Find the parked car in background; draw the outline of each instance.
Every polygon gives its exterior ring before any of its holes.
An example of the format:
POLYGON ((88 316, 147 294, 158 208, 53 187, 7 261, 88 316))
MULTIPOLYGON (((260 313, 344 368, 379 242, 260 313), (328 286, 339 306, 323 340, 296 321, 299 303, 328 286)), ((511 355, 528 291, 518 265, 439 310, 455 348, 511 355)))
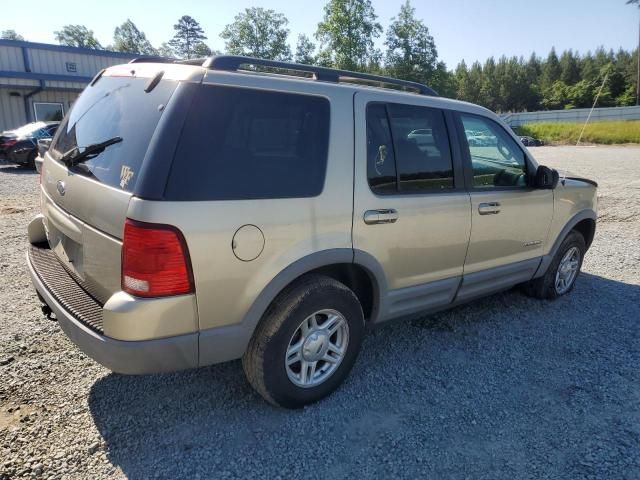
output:
POLYGON ((465 132, 467 140, 470 146, 495 146, 497 142, 497 137, 490 132, 486 131, 475 131, 466 129, 465 132))
POLYGON ((0 158, 6 158, 6 152, 7 148, 16 143, 15 142, 16 135, 14 131, 8 130, 10 131, 3 131, 0 135, 0 158))
POLYGON ((543 146, 544 142, 543 141, 530 136, 521 136, 520 139, 524 146, 543 146))
POLYGON ((39 139, 52 138, 56 131, 60 122, 34 122, 19 128, 13 131, 14 137, 8 137, 4 142, 4 147, 6 159, 13 163, 24 166, 35 167, 35 160, 38 153, 38 147, 37 143, 39 139))

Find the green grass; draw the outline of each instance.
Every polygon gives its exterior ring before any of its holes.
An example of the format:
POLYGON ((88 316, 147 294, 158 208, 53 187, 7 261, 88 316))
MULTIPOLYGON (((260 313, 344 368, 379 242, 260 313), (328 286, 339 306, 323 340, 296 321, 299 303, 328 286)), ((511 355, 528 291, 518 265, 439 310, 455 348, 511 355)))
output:
MULTIPOLYGON (((604 144, 615 144, 640 143, 640 121, 602 121, 600 122, 590 122, 587 126, 582 137, 581 143, 604 144)), ((583 123, 531 123, 518 127, 518 132, 522 135, 530 136, 544 140, 545 143, 560 144, 576 144, 581 131, 583 127, 583 123)))

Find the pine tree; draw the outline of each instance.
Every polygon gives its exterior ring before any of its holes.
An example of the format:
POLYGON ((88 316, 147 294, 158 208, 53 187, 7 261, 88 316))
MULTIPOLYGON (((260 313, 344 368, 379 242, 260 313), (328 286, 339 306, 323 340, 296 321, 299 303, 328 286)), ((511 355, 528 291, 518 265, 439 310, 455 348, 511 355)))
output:
POLYGON ((207 39, 202 28, 196 20, 189 16, 185 15, 180 18, 177 24, 174 25, 175 35, 169 42, 169 46, 173 49, 177 56, 188 59, 196 56, 195 47, 207 39))

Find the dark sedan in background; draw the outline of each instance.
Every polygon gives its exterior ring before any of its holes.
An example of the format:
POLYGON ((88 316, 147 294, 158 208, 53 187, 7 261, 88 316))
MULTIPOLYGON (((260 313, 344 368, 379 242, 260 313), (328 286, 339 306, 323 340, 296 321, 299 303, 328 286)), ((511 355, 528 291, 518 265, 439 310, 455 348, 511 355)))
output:
POLYGON ((520 139, 522 143, 526 146, 541 146, 545 145, 543 141, 530 136, 521 136, 520 139))
POLYGON ((52 138, 58 128, 59 122, 35 122, 23 126, 15 130, 3 132, 0 136, 0 155, 3 155, 5 159, 13 163, 30 167, 35 167, 35 160, 38 154, 38 140, 52 138))

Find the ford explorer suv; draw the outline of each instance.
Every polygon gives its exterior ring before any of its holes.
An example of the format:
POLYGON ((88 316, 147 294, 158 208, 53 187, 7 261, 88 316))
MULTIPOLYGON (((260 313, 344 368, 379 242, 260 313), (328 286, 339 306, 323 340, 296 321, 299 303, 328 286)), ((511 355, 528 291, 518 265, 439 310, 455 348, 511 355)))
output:
POLYGON ((519 285, 534 298, 552 299, 571 292, 596 229, 596 183, 540 166, 499 117, 482 107, 440 97, 425 85, 372 75, 242 57, 218 56, 203 60, 178 62, 140 59, 101 71, 86 88, 62 122, 44 158, 41 176, 41 213, 29 224, 28 266, 45 314, 54 314, 64 332, 83 352, 113 371, 128 374, 167 372, 241 359, 249 382, 269 403, 288 408, 300 407, 327 396, 344 381, 355 362, 367 328, 389 320, 435 312, 519 285))

